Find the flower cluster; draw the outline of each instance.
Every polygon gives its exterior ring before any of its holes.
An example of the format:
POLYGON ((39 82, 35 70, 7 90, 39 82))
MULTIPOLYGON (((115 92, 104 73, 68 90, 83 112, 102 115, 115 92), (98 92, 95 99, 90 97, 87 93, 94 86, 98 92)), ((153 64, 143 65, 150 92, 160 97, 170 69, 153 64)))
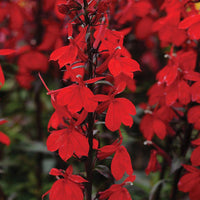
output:
POLYGON ((168 162, 168 168, 175 172, 170 177, 174 177, 170 199, 175 199, 177 194, 177 186, 180 191, 189 192, 190 200, 196 200, 200 198, 199 173, 199 169, 194 166, 200 166, 199 149, 199 134, 195 130, 200 130, 199 121, 199 91, 200 81, 199 66, 200 68, 199 58, 200 20, 199 3, 190 0, 180 1, 166 0, 162 2, 158 1, 153 4, 156 14, 149 13, 148 18, 142 20, 146 21, 140 21, 138 25, 138 33, 141 29, 140 26, 145 28, 145 34, 146 42, 157 34, 162 48, 166 48, 165 55, 167 59, 166 64, 156 75, 157 82, 149 89, 148 93, 149 99, 147 105, 142 104, 145 114, 140 123, 140 129, 144 137, 152 147, 150 160, 146 172, 148 175, 150 172, 161 171, 162 177, 167 173, 166 168, 168 162), (192 153, 190 158, 192 166, 184 165, 189 162, 185 157, 188 150, 197 146, 192 153), (184 158, 183 165, 173 169, 173 161, 178 158, 184 158), (151 31, 144 27, 150 20, 153 27, 151 31), (157 154, 164 158, 162 165, 158 160, 157 154), (181 177, 183 168, 190 172, 181 177), (171 162, 167 159, 166 155, 161 152, 166 151, 171 162), (160 145, 161 148, 155 148, 155 143, 160 145), (160 15, 161 12, 166 14, 160 15))
POLYGON ((140 71, 140 67, 136 60, 132 59, 129 53, 123 45, 124 36, 123 31, 118 31, 109 29, 109 12, 112 12, 116 5, 114 1, 88 1, 84 0, 57 2, 58 11, 67 16, 66 24, 67 32, 68 44, 57 49, 52 52, 49 59, 52 62, 57 62, 60 68, 63 72, 63 82, 66 86, 56 90, 49 90, 41 76, 40 77, 47 90, 47 94, 50 95, 52 104, 55 110, 49 122, 48 127, 50 134, 47 140, 47 147, 50 152, 58 151, 59 156, 66 162, 72 157, 79 159, 84 158, 86 169, 86 178, 72 174, 72 165, 65 171, 56 169, 52 169, 50 174, 56 176, 58 180, 53 185, 49 192, 50 200, 57 199, 57 200, 68 199, 83 200, 83 190, 87 200, 91 200, 92 186, 92 178, 96 163, 114 154, 110 167, 112 176, 117 180, 122 179, 126 172, 128 178, 121 184, 115 184, 105 191, 98 194, 99 199, 112 199, 115 197, 122 199, 131 199, 130 195, 124 185, 135 180, 130 156, 126 149, 122 144, 123 137, 120 131, 121 124, 131 127, 133 123, 132 116, 136 114, 136 110, 134 105, 130 100, 117 96, 124 91, 127 86, 134 90, 133 72, 140 71), (112 144, 101 147, 99 139, 103 133, 99 134, 94 133, 98 131, 95 126, 101 119, 105 119, 105 128, 113 132, 117 131, 119 138, 115 140, 112 144))
MULTIPOLYGON (((33 81, 36 79, 35 72, 45 73, 49 70, 48 57, 50 52, 59 47, 63 46, 63 41, 62 37, 65 31, 63 27, 63 21, 64 17, 57 11, 56 1, 52 0, 37 1, 29 0, 16 0, 12 1, 0 1, 0 9, 1 13, 0 20, 1 25, 0 30, 0 47, 4 49, 11 50, 12 48, 14 55, 8 57, 11 62, 16 64, 18 67, 16 78, 17 81, 21 87, 27 89, 31 89, 33 81)), ((7 55, 6 51, 3 55, 7 55)))

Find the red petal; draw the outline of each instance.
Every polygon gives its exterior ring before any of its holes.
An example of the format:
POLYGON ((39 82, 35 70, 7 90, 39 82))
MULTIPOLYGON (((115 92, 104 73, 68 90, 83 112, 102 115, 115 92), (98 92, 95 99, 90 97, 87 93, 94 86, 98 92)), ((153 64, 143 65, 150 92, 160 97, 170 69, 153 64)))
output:
POLYGON ((2 132, 0 130, 0 142, 8 146, 10 144, 10 140, 9 137, 2 132))
POLYGON ((68 45, 70 46, 66 46, 68 47, 58 60, 58 62, 60 66, 61 67, 62 67, 67 64, 72 64, 76 59, 78 53, 78 49, 77 47, 73 45, 68 45))
POLYGON ((155 119, 153 122, 153 127, 154 131, 158 137, 162 140, 165 138, 167 132, 166 131, 166 127, 164 123, 160 120, 159 119, 155 119))
POLYGON ((136 177, 135 175, 129 175, 131 176, 127 177, 123 183, 131 182, 131 183, 135 181, 136 177))
POLYGON ((90 112, 94 112, 96 109, 98 104, 99 103, 93 100, 94 95, 90 89, 86 87, 82 87, 80 91, 81 91, 81 97, 83 100, 83 107, 84 107, 86 111, 90 112))
POLYGON ((200 28, 200 22, 195 24, 194 24, 189 28, 188 33, 190 35, 191 39, 196 39, 196 40, 200 39, 200 30, 199 32, 200 28))
POLYGON ((169 106, 173 104, 174 104, 178 97, 178 89, 176 84, 175 82, 172 86, 171 84, 171 87, 167 88, 166 103, 168 106, 169 106))
POLYGON ((97 78, 93 78, 86 81, 84 81, 84 83, 89 84, 94 83, 105 78, 106 77, 95 77, 97 78))
POLYGON ((188 28, 192 25, 197 23, 200 22, 200 15, 193 15, 191 16, 186 18, 182 21, 180 22, 179 27, 180 29, 184 29, 188 28))
POLYGON ((70 181, 71 180, 76 183, 78 183, 89 182, 87 180, 82 177, 78 175, 71 175, 70 177, 70 181))
POLYGON ((56 131, 52 131, 50 135, 48 136, 47 140, 46 144, 47 142, 47 149, 50 151, 54 151, 58 150, 61 145, 62 145, 64 136, 63 137, 64 131, 65 130, 58 130, 56 131))
POLYGON ((62 47, 57 49, 52 52, 50 56, 49 60, 53 60, 56 61, 64 54, 66 54, 64 53, 68 50, 68 46, 64 46, 62 47))
POLYGON ((150 11, 150 10, 152 7, 150 3, 149 2, 145 2, 145 1, 143 2, 135 2, 133 5, 133 11, 134 9, 133 13, 137 16, 141 17, 145 17, 150 11))
POLYGON ((200 124, 199 126, 198 122, 200 118, 200 106, 195 106, 190 109, 189 110, 187 116, 189 124, 190 123, 194 123, 194 127, 197 129, 200 129, 200 124))
POLYGON ((4 56, 12 54, 16 52, 16 50, 10 49, 0 49, 0 55, 4 56))
POLYGON ((200 138, 197 139, 192 141, 191 144, 196 145, 200 145, 200 138))
POLYGON ((70 199, 68 198, 72 195, 69 196, 70 189, 68 185, 66 183, 64 179, 60 179, 55 182, 50 190, 49 199, 52 200, 58 199, 59 200, 63 200, 70 199))
POLYGON ((120 140, 115 140, 115 142, 114 142, 110 145, 106 145, 101 148, 97 149, 99 150, 97 156, 98 159, 101 160, 106 158, 107 157, 112 155, 117 149, 121 144, 122 143, 118 141, 120 140))
POLYGON ((0 119, 0 125, 5 124, 3 123, 7 123, 7 120, 3 119, 0 119))
POLYGON ((185 79, 192 81, 196 81, 194 82, 199 81, 200 81, 200 74, 198 72, 190 71, 188 73, 184 74, 184 79, 185 79))
POLYGON ((188 173, 182 177, 179 181, 178 186, 179 190, 185 192, 189 192, 192 188, 196 187, 195 186, 199 181, 199 174, 197 173, 188 173))
POLYGON ((108 66, 110 72, 113 76, 117 76, 122 72, 121 68, 120 63, 117 59, 113 58, 109 61, 108 66))
POLYGON ((73 172, 73 168, 72 165, 69 165, 65 172, 65 173, 67 176, 71 176, 73 172))
POLYGON ((84 95, 82 98, 81 91, 82 87, 78 86, 80 85, 73 84, 73 85, 60 89, 58 94, 57 97, 57 103, 60 105, 65 106, 63 105, 68 105, 68 108, 71 113, 75 113, 81 110, 83 106, 83 101, 84 95))
POLYGON ((198 172, 196 173, 200 173, 200 170, 195 167, 194 167, 190 165, 183 164, 182 166, 188 171, 193 173, 198 172))
POLYGON ((119 115, 118 108, 113 104, 115 103, 111 102, 108 108, 105 120, 105 124, 108 129, 112 131, 115 131, 119 129, 121 124, 120 113, 119 115))
POLYGON ((1 64, 0 66, 0 81, 1 85, 0 83, 0 88, 4 85, 5 81, 5 79, 2 69, 1 64))
POLYGON ((175 81, 175 80, 177 76, 177 65, 172 65, 174 66, 169 65, 168 67, 168 65, 162 69, 157 75, 156 77, 159 82, 162 83, 166 82, 168 87, 170 85, 175 81))
POLYGON ((48 173, 51 175, 55 176, 59 176, 59 175, 63 176, 63 173, 61 169, 52 168, 50 172, 48 173))
POLYGON ((191 97, 190 99, 190 88, 188 84, 184 81, 183 80, 179 82, 178 87, 178 92, 180 104, 181 102, 183 105, 187 105, 190 101, 191 97))
POLYGON ((125 172, 129 175, 132 175, 133 173, 132 165, 130 157, 125 147, 124 146, 120 146, 117 150, 113 158, 111 165, 111 171, 113 175, 116 180, 120 180, 123 176, 125 172))
POLYGON ((48 69, 48 61, 47 57, 43 54, 37 51, 33 50, 30 51, 20 56, 18 60, 18 64, 20 68, 20 72, 22 72, 26 73, 27 71, 27 70, 32 72, 33 71, 39 71, 45 73, 48 69))
POLYGON ((148 140, 152 140, 152 138, 154 134, 153 125, 152 127, 153 119, 152 115, 148 114, 146 115, 142 118, 142 119, 140 123, 140 129, 144 137, 148 140))
POLYGON ((74 153, 79 157, 83 156, 87 156, 88 155, 89 147, 88 141, 86 137, 80 133, 76 131, 72 131, 74 132, 70 135, 71 139, 70 137, 72 144, 74 153))

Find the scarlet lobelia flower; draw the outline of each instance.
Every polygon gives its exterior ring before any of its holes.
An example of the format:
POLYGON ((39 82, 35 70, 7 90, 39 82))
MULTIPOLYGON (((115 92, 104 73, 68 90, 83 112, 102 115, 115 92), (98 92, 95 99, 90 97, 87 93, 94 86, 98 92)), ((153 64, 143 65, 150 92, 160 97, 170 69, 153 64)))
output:
POLYGON ((84 81, 79 77, 75 80, 79 83, 77 84, 73 84, 67 87, 50 92, 47 94, 56 93, 57 93, 56 100, 57 104, 63 106, 67 105, 69 110, 71 113, 75 113, 79 111, 83 108, 85 108, 86 111, 90 112, 94 112, 97 106, 98 105, 96 101, 93 100, 94 95, 91 90, 87 87, 86 88, 86 84, 90 84, 95 82, 104 78, 105 77, 99 77, 85 81, 84 81))
POLYGON ((103 147, 98 149, 98 151, 97 158, 101 160, 115 153, 115 154, 112 160, 111 166, 111 170, 112 174, 116 180, 120 180, 123 176, 126 171, 128 175, 132 175, 133 173, 133 171, 130 157, 125 147, 120 145, 122 144, 122 136, 120 131, 119 129, 120 137, 119 139, 118 139, 110 145, 103 146, 103 147))
POLYGON ((108 64, 108 69, 109 67, 110 72, 114 77, 120 75, 120 73, 122 73, 132 78, 133 78, 133 72, 138 71, 140 71, 140 67, 138 63, 134 60, 130 58, 126 57, 114 56, 116 57, 114 57, 110 60, 108 64))
MULTIPOLYGON (((115 95, 121 93, 124 88, 124 84, 123 83, 120 85, 118 85, 118 87, 112 94, 106 95, 95 95, 94 99, 95 98, 98 101, 104 102, 99 106, 102 108, 104 108, 104 111, 108 106, 108 108, 105 120, 105 124, 108 129, 112 131, 120 130, 119 129, 122 123, 127 126, 131 127, 133 123, 133 119, 131 115, 135 115, 136 114, 136 110, 135 107, 131 101, 125 98, 115 98, 115 95)), ((99 109, 101 113, 103 110, 99 109)))
POLYGON ((126 186, 124 185, 131 183, 135 180, 135 176, 133 175, 125 179, 125 181, 121 184, 115 184, 113 185, 108 189, 102 192, 99 192, 100 197, 98 198, 101 200, 107 200, 105 199, 112 200, 119 200, 117 199, 124 200, 130 200, 132 199, 127 189, 122 186, 126 186))
POLYGON ((144 111, 146 112, 146 114, 142 119, 140 125, 140 129, 144 136, 147 140, 152 140, 152 139, 155 133, 160 139, 162 139, 163 140, 167 134, 167 130, 169 126, 168 124, 174 116, 175 117, 176 117, 175 113, 173 111, 170 107, 166 106, 163 106, 159 108, 155 108, 154 111, 148 110, 144 111))
POLYGON ((180 191, 185 192, 189 192, 189 196, 191 200, 199 200, 200 194, 200 170, 192 166, 188 165, 183 165, 183 167, 190 173, 187 173, 179 180, 178 187, 180 191))
POLYGON ((147 168, 146 167, 145 172, 148 176, 150 172, 155 172, 159 170, 161 170, 161 166, 157 159, 157 151, 155 150, 151 150, 151 153, 149 162, 147 168))
POLYGON ((72 120, 71 119, 70 125, 63 129, 59 130, 52 131, 47 140, 47 149, 50 151, 54 151, 59 150, 59 154, 61 158, 65 161, 66 161, 75 154, 77 157, 86 156, 88 155, 89 147, 88 141, 86 137, 78 130, 76 128, 73 124, 72 120))
POLYGON ((78 55, 82 61, 86 61, 87 60, 87 56, 84 54, 83 50, 86 46, 86 44, 84 40, 84 37, 86 32, 86 28, 82 28, 78 36, 74 40, 72 36, 72 28, 73 27, 69 26, 70 27, 68 31, 68 38, 70 42, 70 44, 66 46, 61 47, 53 51, 50 56, 50 60, 58 61, 60 68, 67 64, 71 64, 75 62, 78 55))
POLYGON ((49 199, 52 200, 83 200, 82 183, 87 182, 87 180, 86 180, 80 176, 71 174, 73 173, 73 169, 71 165, 70 165, 65 172, 63 170, 54 168, 52 169, 51 170, 49 174, 57 177, 58 179, 53 185, 50 190, 45 193, 42 197, 43 199, 48 193, 49 195, 49 199))

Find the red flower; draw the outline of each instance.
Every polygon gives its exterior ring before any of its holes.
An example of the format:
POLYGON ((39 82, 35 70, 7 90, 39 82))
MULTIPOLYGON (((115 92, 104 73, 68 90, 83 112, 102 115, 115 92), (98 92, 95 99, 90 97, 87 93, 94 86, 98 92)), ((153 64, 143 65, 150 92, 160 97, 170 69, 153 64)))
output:
POLYGON ((159 19, 155 22, 153 26, 153 30, 157 32, 158 30, 159 37, 162 43, 162 46, 166 46, 170 44, 168 43, 172 43, 176 45, 177 46, 179 46, 186 40, 187 36, 184 30, 182 30, 178 29, 178 24, 180 20, 180 13, 176 11, 175 11, 173 12, 172 12, 165 17, 163 17, 159 19))
POLYGON ((63 178, 58 178, 58 179, 53 185, 51 189, 42 196, 43 199, 49 192, 49 199, 52 200, 76 200, 83 200, 82 184, 83 182, 87 182, 87 180, 86 180, 80 176, 71 174, 73 173, 73 169, 71 165, 70 165, 65 172, 63 170, 55 169, 56 168, 51 169, 51 170, 49 174, 57 177, 61 176, 63 178))
POLYGON ((127 126, 131 127, 133 123, 133 119, 131 115, 135 115, 136 113, 135 107, 132 103, 132 102, 127 99, 123 98, 113 98, 113 100, 111 100, 109 105, 108 108, 105 120, 105 124, 108 129, 112 131, 115 131, 119 129, 122 123, 127 126))
POLYGON ((200 170, 192 166, 187 165, 183 165, 186 170, 190 172, 186 174, 179 180, 178 186, 179 190, 183 192, 189 192, 189 196, 191 200, 199 200, 200 194, 200 170))
POLYGON ((10 144, 10 140, 9 137, 2 132, 0 130, 0 143, 2 143, 8 146, 10 144))
POLYGON ((134 104, 133 106, 132 102, 125 98, 114 98, 115 96, 116 95, 122 92, 123 89, 124 91, 124 83, 122 82, 121 84, 117 85, 118 88, 111 94, 107 96, 105 95, 95 95, 94 99, 97 101, 101 101, 103 102, 99 107, 103 109, 99 109, 101 113, 102 112, 108 107, 107 114, 106 112, 105 124, 108 129, 112 131, 120 130, 119 129, 122 123, 127 126, 131 127, 133 123, 133 119, 131 115, 135 115, 136 114, 136 110, 134 104))
POLYGON ((48 128, 49 130, 51 126, 54 129, 59 129, 57 128, 62 127, 67 124, 63 121, 67 121, 65 120, 73 118, 72 117, 72 116, 69 112, 66 107, 57 105, 54 103, 55 102, 51 103, 56 105, 53 105, 55 109, 55 111, 52 115, 49 121, 48 126, 48 128))
POLYGON ((188 29, 188 35, 189 35, 191 39, 196 39, 196 40, 200 39, 200 15, 192 15, 186 18, 182 21, 180 22, 179 27, 181 29, 188 29))
POLYGON ((129 76, 125 75, 127 74, 122 73, 121 72, 118 76, 114 77, 115 84, 116 86, 120 84, 124 84, 124 88, 125 87, 127 86, 132 92, 134 92, 136 88, 135 81, 134 79, 129 76))
POLYGON ((112 200, 130 200, 132 199, 127 189, 123 187, 125 185, 129 183, 131 183, 135 180, 135 176, 133 175, 129 177, 121 184, 115 184, 113 185, 108 189, 102 192, 99 192, 100 197, 98 198, 101 200, 107 200, 105 199, 112 200))
POLYGON ((141 40, 147 38, 152 32, 152 26, 154 21, 153 20, 151 17, 147 16, 148 17, 145 17, 139 21, 136 27, 135 33, 137 38, 141 40))
POLYGON ((168 129, 169 127, 169 123, 176 115, 172 109, 170 107, 166 106, 162 106, 162 107, 154 109, 154 111, 148 110, 144 111, 147 113, 142 119, 140 125, 140 129, 144 136, 147 140, 152 140, 154 134, 156 134, 160 139, 164 139, 168 131, 172 131, 168 129))
POLYGON ((150 114, 146 114, 142 119, 141 124, 140 122, 140 127, 141 131, 146 139, 151 141, 154 134, 155 133, 160 139, 164 139, 167 133, 166 128, 166 126, 164 122, 158 118, 157 118, 150 114))
POLYGON ((151 153, 149 162, 147 168, 146 167, 145 172, 148 176, 150 172, 155 172, 159 170, 161 170, 161 166, 157 159, 157 151, 155 150, 151 150, 151 153))
POLYGON ((58 61, 60 68, 64 66, 65 65, 70 64, 70 65, 74 63, 76 60, 77 56, 79 56, 79 57, 82 61, 86 61, 87 60, 87 56, 85 55, 83 51, 85 47, 85 43, 84 38, 86 32, 86 28, 82 28, 78 36, 74 39, 73 39, 71 35, 69 36, 70 44, 66 46, 64 46, 53 51, 50 56, 50 60, 58 61))
POLYGON ((47 140, 47 149, 50 151, 54 151, 58 150, 59 152, 60 157, 65 161, 66 161, 75 154, 75 155, 79 157, 88 155, 89 147, 88 141, 86 137, 75 129, 72 125, 62 130, 60 130, 52 131, 47 140))
MULTIPOLYGON (((116 140, 113 144, 104 146, 104 147, 98 149, 98 153, 97 156, 99 160, 104 159, 109 156, 115 153, 111 165, 111 170, 112 174, 116 180, 120 180, 123 176, 125 172, 129 175, 133 175, 133 171, 130 157, 125 147, 124 146, 120 146, 122 142, 122 135, 121 137, 120 135, 120 139, 116 140)), ((121 133, 119 134, 121 135, 121 133)))
POLYGON ((67 64, 71 64, 74 63, 78 54, 78 48, 71 43, 71 44, 67 45, 69 46, 64 46, 53 51, 51 55, 50 56, 50 60, 58 61, 60 68, 67 64))
POLYGON ((76 79, 77 82, 78 80, 78 86, 77 84, 73 84, 69 86, 58 90, 53 92, 57 93, 57 103, 62 106, 67 105, 70 112, 73 113, 80 111, 82 108, 86 108, 84 109, 89 112, 94 112, 98 104, 97 102, 93 100, 94 95, 93 95, 92 91, 84 84, 89 84, 97 81, 102 79, 104 77, 101 77, 97 78, 91 79, 87 81, 83 81, 79 78, 76 79))
POLYGON ((123 176, 125 172, 129 175, 131 175, 133 174, 133 170, 131 162, 131 159, 125 147, 124 146, 120 146, 116 151, 111 164, 111 170, 112 174, 116 180, 120 180, 123 176))
POLYGON ((114 57, 110 60, 108 64, 108 69, 109 67, 110 72, 114 77, 120 75, 120 73, 122 73, 132 78, 133 78, 133 72, 138 71, 140 71, 140 67, 138 63, 134 60, 130 58, 126 57, 114 56, 116 57, 114 57))
POLYGON ((19 57, 18 62, 19 70, 16 77, 17 79, 17 80, 21 86, 27 89, 29 89, 31 88, 31 84, 35 79, 35 77, 30 74, 34 71, 43 72, 41 73, 46 73, 48 69, 48 59, 45 55, 38 51, 34 50, 29 50, 29 51, 23 54, 19 57))
POLYGON ((29 72, 31 74, 32 71, 38 71, 44 73, 46 73, 48 69, 48 58, 43 54, 38 51, 34 50, 29 50, 31 51, 27 52, 20 56, 18 60, 19 70, 20 73, 24 73, 29 72))

